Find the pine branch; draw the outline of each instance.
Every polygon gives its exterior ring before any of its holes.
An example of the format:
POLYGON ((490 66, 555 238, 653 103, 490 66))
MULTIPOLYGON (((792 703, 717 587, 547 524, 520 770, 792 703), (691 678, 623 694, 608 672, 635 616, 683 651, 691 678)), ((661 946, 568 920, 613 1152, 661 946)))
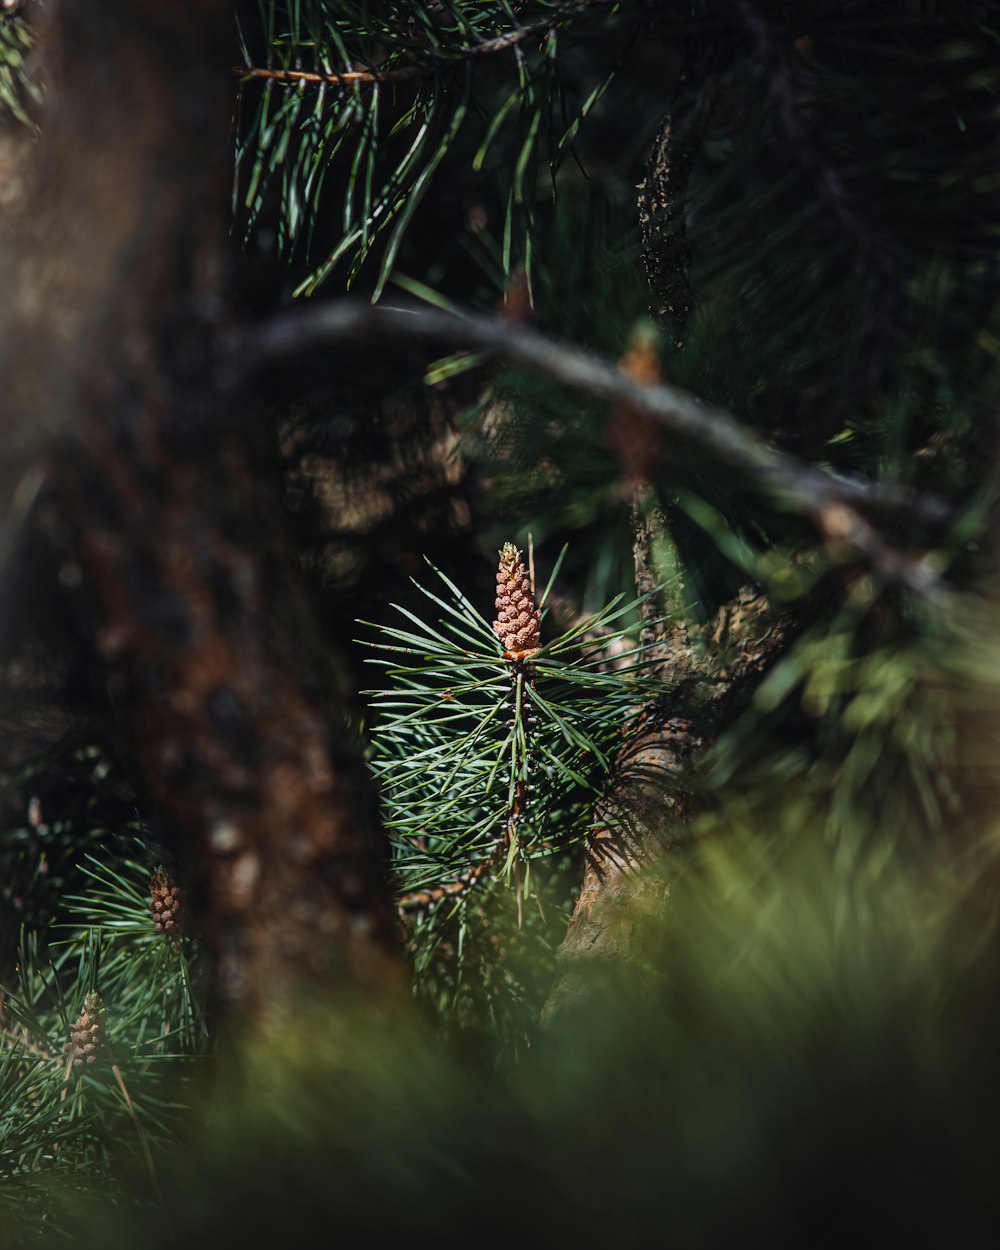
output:
POLYGON ((516 547, 506 544, 497 571, 496 618, 491 627, 453 583, 439 573, 449 593, 447 600, 416 584, 445 614, 436 626, 401 608, 407 627, 379 626, 371 662, 387 667, 388 687, 373 692, 372 768, 380 780, 385 821, 393 841, 401 912, 414 927, 419 946, 434 938, 456 909, 438 917, 437 906, 449 900, 464 907, 467 896, 492 881, 507 880, 515 886, 519 909, 532 859, 550 856, 586 834, 594 801, 605 790, 611 757, 643 706, 661 696, 665 688, 641 646, 633 648, 630 664, 611 675, 601 662, 607 642, 634 636, 639 603, 615 603, 543 644, 533 581, 516 547))
POLYGON ((322 307, 283 313, 234 343, 233 361, 248 362, 234 368, 234 382, 241 373, 243 381, 270 362, 275 363, 349 339, 406 339, 493 350, 514 364, 536 371, 574 390, 638 411, 684 444, 704 452, 814 525, 835 560, 845 562, 858 552, 885 582, 901 587, 928 604, 944 607, 947 597, 939 576, 928 563, 895 550, 867 519, 867 513, 878 513, 939 529, 955 517, 949 502, 893 484, 857 478, 838 477, 764 442, 727 411, 702 403, 695 395, 671 384, 637 385, 618 369, 586 351, 499 318, 470 313, 458 314, 425 307, 376 307, 346 299, 322 307))
POLYGON ((266 7, 265 58, 244 44, 244 66, 236 71, 253 101, 238 128, 236 195, 243 203, 247 236, 254 229, 273 183, 278 182, 278 245, 287 256, 299 248, 311 268, 295 293, 312 293, 339 263, 346 264, 349 287, 377 246, 381 254, 375 288, 377 299, 388 279, 411 220, 446 156, 460 149, 459 138, 476 131, 472 170, 495 164, 498 152, 512 136, 518 151, 506 205, 504 267, 508 274, 520 265, 531 278, 537 180, 545 166, 552 175, 569 153, 581 125, 622 67, 622 57, 569 109, 559 67, 560 42, 588 25, 616 31, 620 8, 606 0, 566 0, 562 3, 512 7, 504 1, 409 6, 409 21, 378 12, 347 14, 272 0, 266 7), (473 68, 509 50, 515 55, 509 87, 487 86, 488 102, 473 95, 473 68), (312 230, 317 219, 326 216, 331 195, 342 200, 342 228, 323 259, 310 255, 322 232, 312 230), (393 90, 408 82, 412 91, 393 90))
POLYGON ((546 17, 526 26, 515 28, 499 36, 468 45, 452 55, 437 53, 425 62, 382 70, 372 69, 337 72, 329 71, 319 72, 249 65, 233 67, 233 73, 242 80, 263 79, 277 82, 348 86, 405 81, 429 76, 460 63, 479 59, 514 49, 534 36, 559 29, 586 10, 600 4, 610 4, 613 0, 583 0, 585 2, 556 7, 546 17))

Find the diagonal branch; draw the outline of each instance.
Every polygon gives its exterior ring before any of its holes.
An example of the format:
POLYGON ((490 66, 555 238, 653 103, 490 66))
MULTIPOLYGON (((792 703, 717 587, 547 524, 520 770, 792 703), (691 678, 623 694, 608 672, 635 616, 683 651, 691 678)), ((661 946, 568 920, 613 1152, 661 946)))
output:
POLYGON ((233 344, 232 383, 237 385, 265 366, 350 339, 405 339, 496 351, 512 363, 540 373, 566 386, 643 414, 685 445, 705 452, 777 500, 780 506, 805 518, 815 527, 837 560, 858 552, 885 581, 902 587, 928 603, 943 607, 947 596, 941 580, 929 562, 896 551, 870 522, 868 514, 884 514, 937 529, 945 527, 955 515, 949 501, 893 484, 837 476, 817 466, 806 463, 764 441, 724 410, 704 403, 691 393, 671 384, 640 385, 623 375, 618 368, 579 348, 493 316, 453 313, 426 307, 377 306, 346 299, 320 307, 285 312, 237 339, 233 344))

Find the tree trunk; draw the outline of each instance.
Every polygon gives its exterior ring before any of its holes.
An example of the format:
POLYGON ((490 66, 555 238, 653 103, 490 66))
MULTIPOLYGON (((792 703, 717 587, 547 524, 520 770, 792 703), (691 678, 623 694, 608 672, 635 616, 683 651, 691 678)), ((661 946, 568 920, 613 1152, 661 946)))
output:
POLYGON ((379 986, 398 979, 400 964, 382 853, 383 839, 338 660, 324 644, 283 527, 279 497, 269 481, 252 404, 227 394, 219 374, 222 336, 232 312, 227 303, 232 17, 229 0, 104 0, 59 6, 48 36, 49 89, 29 236, 22 244, 5 354, 18 429, 42 420, 48 440, 56 439, 43 518, 58 551, 59 579, 128 749, 193 885, 222 1003, 252 1009, 301 979, 339 977, 379 986))

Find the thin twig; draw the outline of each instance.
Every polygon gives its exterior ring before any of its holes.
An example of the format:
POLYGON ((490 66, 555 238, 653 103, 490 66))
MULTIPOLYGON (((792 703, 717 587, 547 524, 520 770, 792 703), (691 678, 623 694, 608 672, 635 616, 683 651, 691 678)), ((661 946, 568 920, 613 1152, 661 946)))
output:
POLYGON ((557 28, 598 4, 606 4, 612 0, 590 0, 589 3, 568 5, 551 11, 546 17, 526 26, 513 29, 499 36, 466 46, 452 56, 432 54, 427 61, 381 70, 374 69, 337 72, 326 72, 268 68, 248 65, 233 67, 233 73, 242 79, 261 79, 281 82, 326 85, 371 85, 377 83, 405 81, 438 73, 450 66, 516 48, 534 36, 557 28))
POLYGON ((63 1103, 67 1098, 69 1090, 69 1081, 73 1070, 75 1054, 75 1049, 70 1045, 67 1049, 67 1054, 66 1061, 63 1073, 62 1087, 60 1097, 60 1103, 63 1103))
POLYGON ((896 551, 867 519, 866 513, 880 513, 935 528, 947 526, 954 513, 947 501, 892 484, 837 476, 817 466, 806 463, 764 441, 725 410, 708 405, 689 392, 672 384, 639 385, 622 374, 618 368, 579 348, 494 316, 453 313, 427 307, 375 306, 346 298, 323 306, 284 312, 233 342, 231 383, 244 383, 263 367, 331 346, 346 339, 406 339, 494 350, 511 362, 540 373, 564 385, 618 405, 627 404, 664 428, 678 441, 705 452, 813 524, 838 560, 859 552, 884 580, 903 587, 921 599, 943 605, 946 591, 931 564, 896 551))
POLYGON ((233 66, 233 73, 244 80, 259 79, 281 82, 326 85, 347 85, 360 84, 364 85, 413 79, 435 72, 440 67, 427 64, 392 68, 382 71, 347 71, 338 73, 294 70, 249 66, 233 66))

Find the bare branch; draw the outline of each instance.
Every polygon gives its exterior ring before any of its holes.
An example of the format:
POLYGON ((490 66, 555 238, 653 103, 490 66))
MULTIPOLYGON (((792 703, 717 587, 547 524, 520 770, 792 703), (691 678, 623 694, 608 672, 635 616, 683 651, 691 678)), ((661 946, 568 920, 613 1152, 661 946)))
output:
POLYGON ((342 300, 324 306, 285 312, 234 342, 234 382, 242 381, 264 366, 349 339, 407 339, 496 351, 514 364, 536 371, 568 387, 638 411, 690 447, 701 449, 775 498, 779 505, 811 521, 838 560, 848 559, 853 549, 886 581, 901 586, 925 601, 943 603, 946 591, 930 562, 897 552, 872 525, 865 513, 886 513, 939 529, 952 519, 953 511, 947 501, 896 485, 837 476, 815 465, 807 464, 762 440, 726 411, 704 403, 691 393, 671 384, 640 385, 589 352, 496 317, 470 313, 457 314, 426 307, 374 306, 359 301, 342 300))
POLYGON ((259 79, 286 83, 341 86, 364 85, 413 79, 437 72, 438 66, 429 64, 398 67, 380 71, 361 70, 331 73, 252 66, 233 66, 232 73, 243 81, 259 79))

